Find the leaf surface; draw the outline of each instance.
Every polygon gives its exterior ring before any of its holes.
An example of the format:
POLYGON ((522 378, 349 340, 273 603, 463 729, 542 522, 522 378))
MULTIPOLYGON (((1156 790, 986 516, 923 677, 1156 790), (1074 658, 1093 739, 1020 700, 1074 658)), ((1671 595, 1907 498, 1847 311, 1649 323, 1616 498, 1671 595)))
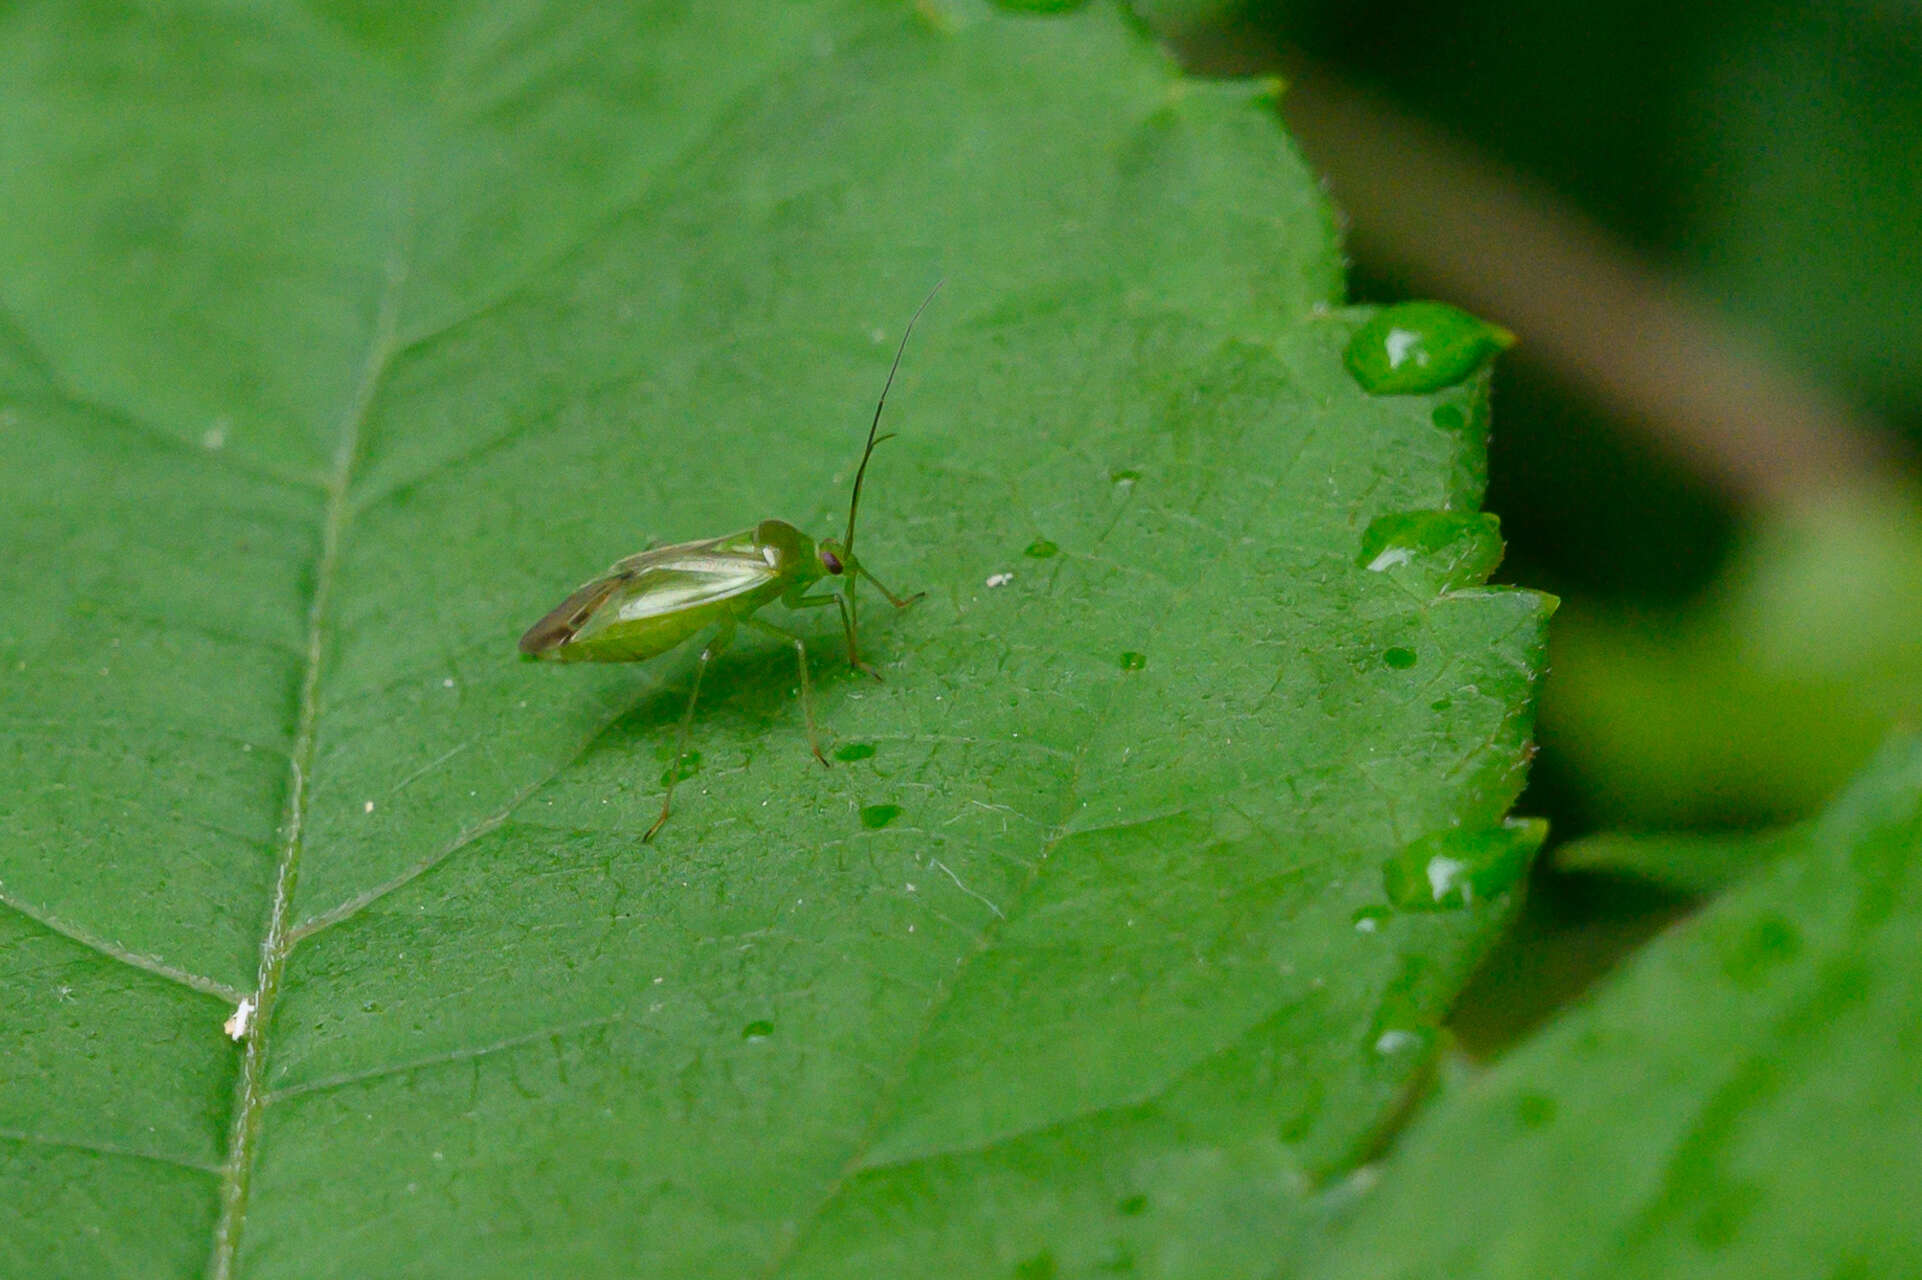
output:
POLYGON ((0 671, 7 796, 1 802, 0 1270, 9 1275, 1068 1275, 1124 1266, 1163 1276, 1257 1273, 1309 1220, 1312 1185, 1361 1157, 1421 1075, 1435 1022, 1508 908, 1501 892, 1454 910, 1387 912, 1382 867, 1404 849, 1514 842, 1499 825, 1520 784, 1547 602, 1486 587, 1488 529, 1406 513, 1474 510, 1483 486, 1484 381, 1399 397, 1365 395, 1342 367, 1350 334, 1329 212, 1256 91, 1183 80, 1113 11, 1039 16, 829 1, 790 5, 384 8, 9 9, 0 25, 0 97, 19 108, 0 137, 0 308, 0 671), (902 322, 938 277, 950 282, 917 330, 863 505, 861 555, 889 584, 928 598, 898 615, 867 594, 862 641, 884 684, 846 670, 832 618, 802 613, 833 770, 807 755, 790 648, 746 635, 710 672, 694 727, 700 759, 658 841, 642 846, 693 667, 686 652, 644 666, 558 669, 515 661, 514 637, 576 584, 646 543, 715 535, 772 515, 837 533, 859 441, 902 322), (1473 555, 1434 540, 1359 562, 1372 521, 1472 533, 1473 555), (243 999, 256 1006, 237 1046, 221 1030, 243 999))

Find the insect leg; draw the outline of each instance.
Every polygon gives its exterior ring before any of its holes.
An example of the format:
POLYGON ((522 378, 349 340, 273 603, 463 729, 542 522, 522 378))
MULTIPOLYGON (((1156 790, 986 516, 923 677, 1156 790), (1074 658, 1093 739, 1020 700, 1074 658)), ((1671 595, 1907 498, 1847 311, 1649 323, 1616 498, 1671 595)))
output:
POLYGON ((848 647, 850 666, 880 680, 879 673, 859 658, 854 616, 847 598, 841 592, 831 592, 824 595, 784 597, 783 604, 792 609, 819 607, 832 603, 838 607, 843 624, 848 647))
POLYGON ((666 789, 660 814, 641 839, 644 844, 650 842, 669 817, 674 789, 678 782, 691 731, 691 723, 703 677, 710 663, 732 641, 735 625, 731 618, 724 618, 699 655, 693 685, 679 727, 676 749, 672 757, 667 776, 666 789))
POLYGON ((926 592, 919 592, 909 597, 901 597, 892 591, 863 566, 856 563, 853 571, 873 584, 895 608, 904 608, 925 597, 926 592))
POLYGON ((799 666, 801 699, 810 749, 817 760, 826 768, 829 764, 821 750, 811 702, 809 670, 804 642, 799 636, 764 619, 750 615, 745 620, 747 624, 791 643, 795 650, 799 666))

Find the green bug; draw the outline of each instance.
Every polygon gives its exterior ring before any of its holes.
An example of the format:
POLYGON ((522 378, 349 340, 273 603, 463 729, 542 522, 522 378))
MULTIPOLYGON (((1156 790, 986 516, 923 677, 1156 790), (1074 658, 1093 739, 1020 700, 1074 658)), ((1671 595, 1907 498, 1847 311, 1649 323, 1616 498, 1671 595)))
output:
POLYGON ((519 652, 527 658, 564 662, 645 661, 672 650, 702 631, 712 631, 698 658, 693 687, 683 713, 660 815, 642 838, 649 842, 666 822, 688 744, 694 710, 706 670, 743 624, 777 637, 794 648, 799 664, 801 697, 810 750, 825 767, 813 711, 805 644, 799 635, 755 615, 775 600, 794 610, 836 604, 841 615, 851 667, 880 678, 859 656, 854 581, 866 578, 898 609, 912 605, 922 594, 902 598, 878 580, 854 555, 855 522, 867 466, 877 445, 891 436, 877 434, 884 404, 916 321, 940 287, 938 283, 909 320, 880 396, 853 484, 845 538, 817 540, 785 521, 766 518, 753 527, 714 538, 646 549, 622 560, 571 594, 520 637, 519 652), (808 589, 825 577, 837 579, 841 589, 810 596, 808 589))

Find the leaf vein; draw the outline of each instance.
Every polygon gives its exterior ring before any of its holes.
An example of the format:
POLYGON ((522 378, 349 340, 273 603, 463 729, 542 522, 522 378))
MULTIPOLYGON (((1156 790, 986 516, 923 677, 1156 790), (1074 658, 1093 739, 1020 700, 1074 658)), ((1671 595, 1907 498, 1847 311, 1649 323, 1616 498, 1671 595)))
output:
POLYGON ((289 769, 288 797, 272 892, 263 933, 253 1018, 245 1040, 221 1181, 221 1208, 214 1232, 209 1267, 213 1280, 227 1280, 232 1276, 249 1193, 266 1090, 267 1037, 285 965, 295 941, 290 932, 294 892, 306 833, 309 779, 315 760, 318 733, 320 680, 330 598, 351 509, 349 495, 360 452, 361 431, 379 383, 392 358, 405 264, 398 247, 387 263, 385 283, 362 372, 343 422, 328 485, 318 556, 308 614, 304 664, 289 769))
POLYGON ((113 1143, 43 1134, 0 1126, 0 1141, 83 1152, 96 1155, 153 1162, 218 1176, 221 1171, 216 1165, 161 1153, 140 1150, 113 1143))
POLYGON ((155 956, 134 952, 0 888, 0 904, 33 921, 41 926, 107 958, 231 1003, 237 1003, 245 994, 227 983, 174 966, 155 956))

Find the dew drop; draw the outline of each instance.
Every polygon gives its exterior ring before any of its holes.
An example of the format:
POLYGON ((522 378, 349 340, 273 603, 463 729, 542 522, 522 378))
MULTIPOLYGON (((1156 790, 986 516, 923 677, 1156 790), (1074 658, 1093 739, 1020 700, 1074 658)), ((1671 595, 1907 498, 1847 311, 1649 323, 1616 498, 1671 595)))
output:
POLYGON ((1431 415, 1431 420, 1436 427, 1444 431, 1459 432, 1468 426, 1468 416, 1460 406, 1452 404, 1437 405, 1431 415))
POLYGON ((1052 1253, 1045 1250, 1017 1264, 1013 1272, 1014 1280, 1056 1280, 1059 1274, 1059 1268, 1052 1253))
POLYGON ((1024 555, 1032 558, 1041 559, 1051 558, 1058 553, 1058 546, 1050 540, 1038 538, 1027 546, 1024 551, 1024 555))
POLYGON ((1553 1097, 1535 1091, 1524 1091, 1515 1098, 1516 1116, 1523 1127, 1532 1130, 1544 1128, 1552 1122, 1556 1114, 1557 1106, 1553 1097))
POLYGON ((674 781, 684 781, 698 773, 702 766, 702 754, 697 750, 688 750, 681 755, 677 761, 670 762, 660 776, 661 785, 666 785, 674 781))
POLYGON ((1491 356, 1513 344, 1513 335, 1444 303, 1410 302, 1387 307, 1359 327, 1344 350, 1344 364, 1360 385, 1369 393, 1386 395, 1430 393, 1458 383, 1481 367, 1491 356))
POLYGON ((1424 579, 1431 590, 1444 591, 1484 582, 1500 562, 1503 550, 1498 518, 1488 513, 1423 510, 1391 513, 1374 518, 1364 533, 1355 563, 1370 571, 1424 579))
POLYGON ((1082 7, 1086 0, 995 0, 1000 7, 1017 13, 1040 14, 1063 14, 1082 7))
POLYGON ((1546 834, 1546 823, 1537 819, 1509 819, 1499 826, 1487 828, 1450 828, 1413 842, 1383 864, 1383 884, 1390 902, 1405 910, 1454 910, 1500 896, 1523 876, 1546 834))
POLYGON ((1420 1052, 1432 1041, 1432 1033, 1417 1029, 1395 1028, 1381 1032, 1373 1044, 1374 1052, 1384 1057, 1396 1057, 1420 1052))
POLYGON ((1141 474, 1138 470, 1131 468, 1118 468, 1110 471, 1110 481, 1117 486, 1131 485, 1141 478, 1141 474))
POLYGON ((876 753, 876 747, 870 743, 857 743, 847 744, 838 748, 834 753, 836 758, 844 762, 852 762, 872 758, 876 753))
POLYGON ((1144 654, 1133 651, 1124 651, 1119 658, 1119 664, 1122 670, 1131 672, 1144 669, 1147 664, 1147 659, 1144 654))
POLYGON ((1378 933, 1392 916, 1391 908, 1381 905, 1371 905, 1356 909, 1351 918, 1355 931, 1365 934, 1378 933))
POLYGON ((1722 970, 1730 981, 1741 987, 1753 988, 1762 984, 1774 969, 1800 954, 1802 947, 1800 931, 1788 920, 1779 914, 1770 913, 1756 920, 1745 928, 1726 937, 1721 946, 1722 970))
POLYGON ((869 829, 880 829, 886 827, 899 817, 902 811, 900 806, 892 804, 880 804, 863 807, 860 811, 860 820, 863 826, 869 829))
POLYGON ((1416 653, 1408 648, 1395 647, 1384 651, 1383 660, 1386 665, 1397 670, 1406 670, 1416 665, 1418 660, 1416 653))
POLYGON ((741 1033, 743 1040, 750 1042, 758 1042, 768 1039, 774 1032, 774 1025, 771 1021, 763 1020, 756 1020, 748 1023, 744 1026, 741 1033))

